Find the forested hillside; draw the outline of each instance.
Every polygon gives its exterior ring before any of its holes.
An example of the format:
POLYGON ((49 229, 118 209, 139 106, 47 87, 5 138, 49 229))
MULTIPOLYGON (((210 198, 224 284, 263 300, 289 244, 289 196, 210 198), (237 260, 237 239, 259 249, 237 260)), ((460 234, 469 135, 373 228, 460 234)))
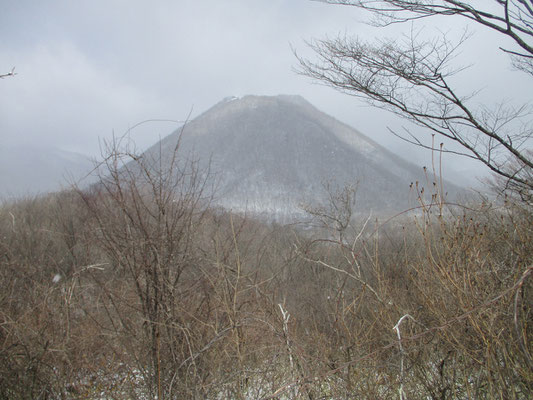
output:
POLYGON ((480 200, 477 204, 449 206, 442 202, 438 186, 429 181, 433 202, 425 203, 422 196, 416 213, 383 220, 378 216, 354 217, 358 194, 350 189, 331 194, 330 203, 308 210, 315 224, 303 227, 268 224, 213 208, 204 193, 205 178, 191 162, 186 169, 154 171, 143 166, 141 157, 132 159, 116 149, 109 156, 99 185, 4 204, 0 210, 0 397, 8 399, 38 399, 273 398, 397 398, 399 389, 410 398, 530 398, 533 386, 531 371, 532 217, 530 206, 511 197, 499 205, 480 200), (131 161, 138 163, 135 169, 122 168, 131 161))

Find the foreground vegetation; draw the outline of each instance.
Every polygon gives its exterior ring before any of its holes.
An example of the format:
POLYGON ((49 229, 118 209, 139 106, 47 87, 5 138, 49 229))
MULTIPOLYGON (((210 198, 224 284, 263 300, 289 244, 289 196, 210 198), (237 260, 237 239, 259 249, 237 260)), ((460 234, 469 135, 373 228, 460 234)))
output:
POLYGON ((195 171, 195 164, 170 160, 171 169, 156 171, 138 159, 124 167, 118 152, 111 153, 99 184, 85 190, 74 190, 4 204, 0 210, 0 399, 141 399, 206 398, 265 399, 271 398, 416 399, 530 398, 533 391, 532 329, 533 215, 527 204, 510 200, 497 208, 487 202, 474 206, 446 207, 438 192, 425 204, 422 196, 416 213, 383 221, 353 216, 354 192, 347 189, 331 197, 331 205, 309 210, 315 229, 275 226, 210 208, 201 174, 195 171))

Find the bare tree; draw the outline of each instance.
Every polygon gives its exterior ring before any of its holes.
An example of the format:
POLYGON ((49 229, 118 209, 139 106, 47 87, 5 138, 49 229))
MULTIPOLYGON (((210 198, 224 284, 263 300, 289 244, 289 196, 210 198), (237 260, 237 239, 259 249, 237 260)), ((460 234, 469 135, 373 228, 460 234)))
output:
POLYGON ((196 264, 193 248, 196 232, 204 217, 208 199, 204 192, 205 182, 194 160, 177 159, 179 140, 170 156, 165 159, 161 149, 155 157, 145 154, 139 155, 128 144, 124 145, 123 138, 107 144, 98 183, 89 191, 78 191, 95 221, 95 238, 121 280, 127 283, 126 290, 133 290, 130 300, 128 296, 117 297, 115 293, 106 290, 124 331, 130 334, 129 341, 140 340, 140 353, 134 356, 145 381, 150 398, 164 398, 171 393, 176 372, 173 368, 184 360, 180 352, 182 342, 189 339, 187 330, 183 327, 179 303, 181 292, 188 291, 181 285, 184 277, 196 264), (120 307, 119 300, 123 303, 129 300, 131 309, 126 314, 120 307))
MULTIPOLYGON (((515 108, 502 104, 493 109, 486 107, 476 107, 471 100, 475 94, 461 95, 459 90, 452 85, 451 78, 463 69, 453 64, 458 48, 466 39, 465 35, 455 43, 445 35, 428 40, 413 32, 398 39, 381 39, 374 43, 366 42, 358 38, 341 37, 313 41, 309 44, 318 57, 315 61, 299 57, 301 73, 343 92, 363 99, 372 105, 392 112, 459 144, 462 148, 458 153, 482 162, 495 173, 512 183, 512 187, 529 194, 532 190, 531 171, 533 167, 533 159, 530 151, 533 129, 530 104, 515 108), (511 164, 520 168, 508 168, 511 164)), ((510 55, 514 66, 529 75, 533 76, 533 3, 529 0, 498 0, 476 3, 451 0, 340 0, 326 0, 322 2, 356 7, 366 10, 373 16, 371 24, 382 27, 388 25, 438 16, 462 18, 512 39, 514 48, 500 49, 510 55)), ((402 137, 407 141, 425 147, 421 140, 408 131, 408 135, 402 137)))

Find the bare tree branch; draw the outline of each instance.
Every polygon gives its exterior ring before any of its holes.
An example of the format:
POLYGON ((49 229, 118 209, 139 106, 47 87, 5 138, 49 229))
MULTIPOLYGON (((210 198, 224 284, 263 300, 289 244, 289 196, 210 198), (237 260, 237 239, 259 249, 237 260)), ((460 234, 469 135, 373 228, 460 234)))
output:
POLYGON ((9 73, 1 74, 0 75, 0 79, 6 78, 7 77, 11 77, 17 75, 17 73, 15 71, 15 67, 14 66, 10 72, 9 73))
MULTIPOLYGON (((396 39, 381 39, 374 43, 366 42, 358 38, 343 37, 329 38, 308 43, 318 57, 313 62, 296 54, 301 64, 298 72, 352 96, 363 99, 371 105, 394 113, 418 125, 459 144, 469 157, 480 160, 492 171, 528 191, 533 191, 533 183, 530 178, 533 167, 533 159, 527 149, 531 148, 533 136, 532 109, 528 104, 515 108, 502 104, 493 109, 474 105, 473 99, 477 92, 463 94, 451 84, 452 78, 465 68, 454 64, 458 49, 469 38, 465 35, 456 42, 452 42, 446 35, 428 40, 421 37, 421 31, 413 31, 409 34, 396 39), (512 164, 521 166, 521 173, 508 169, 512 164)), ((513 39, 520 50, 503 50, 511 56, 515 67, 529 74, 533 74, 533 15, 530 2, 520 0, 512 1, 497 1, 487 10, 475 8, 464 2, 448 0, 434 1, 406 0, 355 0, 333 1, 325 0, 326 3, 353 6, 367 10, 378 20, 373 23, 381 26, 435 16, 460 16, 476 22, 513 39)), ((420 145, 421 141, 409 137, 407 141, 420 145)))

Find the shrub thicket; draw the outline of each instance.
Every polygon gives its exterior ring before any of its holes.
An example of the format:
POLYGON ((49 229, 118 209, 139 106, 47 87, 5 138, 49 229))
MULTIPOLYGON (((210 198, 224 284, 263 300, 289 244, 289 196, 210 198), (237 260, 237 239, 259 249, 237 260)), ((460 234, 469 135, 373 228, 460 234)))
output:
POLYGON ((7 203, 0 208, 0 399, 260 398, 385 398, 530 398, 533 391, 532 329, 533 215, 525 202, 507 202, 498 206, 485 201, 476 206, 447 207, 434 196, 431 205, 423 202, 416 213, 383 221, 354 218, 351 189, 332 197, 332 206, 307 210, 315 219, 315 230, 271 225, 211 208, 202 191, 201 176, 191 163, 160 172, 136 159, 134 164, 121 165, 118 151, 113 152, 100 183, 87 190, 75 190, 7 203))

